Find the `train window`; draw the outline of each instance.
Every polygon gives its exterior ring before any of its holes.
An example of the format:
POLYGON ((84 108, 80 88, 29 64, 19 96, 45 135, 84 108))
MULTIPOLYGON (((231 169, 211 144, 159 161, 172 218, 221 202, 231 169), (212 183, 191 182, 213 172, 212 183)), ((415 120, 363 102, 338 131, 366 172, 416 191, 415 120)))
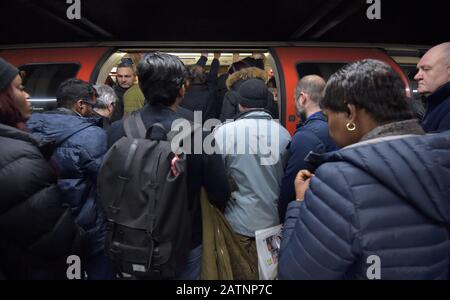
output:
POLYGON ((57 89, 64 80, 75 77, 80 69, 80 65, 76 63, 51 63, 49 64, 32 64, 24 65, 19 68, 21 73, 26 91, 30 94, 30 99, 55 99, 57 89))
POLYGON ((300 79, 306 76, 311 75, 318 75, 327 80, 328 80, 330 76, 347 64, 346 62, 303 62, 296 65, 297 72, 300 79))
POLYGON ((418 71, 416 65, 414 64, 400 64, 400 66, 404 72, 408 79, 412 92, 414 95, 418 93, 417 88, 418 90, 418 84, 415 80, 414 78, 418 71))

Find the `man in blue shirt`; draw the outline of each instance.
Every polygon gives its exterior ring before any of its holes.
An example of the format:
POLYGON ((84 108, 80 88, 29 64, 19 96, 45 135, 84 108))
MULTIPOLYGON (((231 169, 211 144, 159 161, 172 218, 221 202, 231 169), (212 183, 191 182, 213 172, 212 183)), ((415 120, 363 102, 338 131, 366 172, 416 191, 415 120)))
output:
POLYGON ((320 76, 314 75, 309 75, 301 79, 298 84, 295 91, 295 104, 297 115, 301 121, 288 148, 289 154, 289 159, 282 182, 278 206, 280 221, 284 221, 286 210, 289 203, 295 200, 295 194, 294 181, 299 171, 305 169, 314 172, 313 166, 304 160, 310 152, 323 153, 337 150, 336 146, 329 136, 328 125, 326 118, 319 107, 319 103, 322 97, 322 93, 326 83, 320 76))

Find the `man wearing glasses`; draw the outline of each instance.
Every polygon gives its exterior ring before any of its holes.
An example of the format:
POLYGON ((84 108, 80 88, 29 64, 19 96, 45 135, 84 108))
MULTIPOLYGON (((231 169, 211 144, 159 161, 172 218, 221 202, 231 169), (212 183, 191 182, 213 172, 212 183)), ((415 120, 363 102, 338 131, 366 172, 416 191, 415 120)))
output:
POLYGON ((91 84, 77 79, 68 79, 59 86, 56 97, 58 108, 54 111, 47 112, 40 114, 34 114, 27 124, 31 134, 40 139, 54 142, 56 147, 52 159, 58 173, 58 185, 61 191, 63 203, 71 207, 76 221, 85 231, 85 244, 84 255, 81 259, 83 267, 89 279, 114 279, 113 266, 104 253, 104 246, 106 222, 103 212, 97 204, 96 197, 96 180, 103 156, 107 149, 107 139, 105 131, 99 127, 99 119, 94 109, 96 107, 98 94, 91 84))

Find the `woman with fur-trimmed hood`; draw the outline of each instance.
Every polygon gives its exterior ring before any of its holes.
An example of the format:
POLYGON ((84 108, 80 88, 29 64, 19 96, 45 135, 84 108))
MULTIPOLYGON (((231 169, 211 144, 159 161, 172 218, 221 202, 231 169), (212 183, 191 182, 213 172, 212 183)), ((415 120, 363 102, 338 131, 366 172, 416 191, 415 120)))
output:
MULTIPOLYGON (((227 87, 228 91, 225 95, 223 102, 220 118, 222 122, 223 122, 229 119, 234 119, 239 112, 238 103, 238 92, 242 84, 249 79, 260 79, 266 82, 267 78, 265 71, 255 67, 249 67, 241 70, 230 75, 226 82, 227 87)), ((272 93, 268 93, 268 103, 266 108, 272 115, 276 120, 278 117, 278 113, 276 105, 274 101, 272 93)))

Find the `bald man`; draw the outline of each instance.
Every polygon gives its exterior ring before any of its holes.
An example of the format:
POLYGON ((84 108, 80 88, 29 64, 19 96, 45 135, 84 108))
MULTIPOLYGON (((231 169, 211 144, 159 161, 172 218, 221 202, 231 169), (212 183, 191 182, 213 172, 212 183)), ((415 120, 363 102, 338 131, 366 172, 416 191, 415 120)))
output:
POLYGON ((289 158, 288 162, 282 182, 278 204, 280 221, 284 222, 286 210, 289 203, 296 200, 295 195, 294 180, 299 171, 306 169, 314 173, 315 169, 313 165, 305 161, 306 156, 311 152, 319 153, 323 153, 337 150, 337 147, 330 137, 327 120, 320 108, 319 103, 322 98, 322 93, 326 83, 320 76, 314 75, 309 75, 301 79, 296 87, 294 100, 297 116, 301 119, 293 138, 288 148, 289 158))
POLYGON ((418 89, 419 93, 426 97, 427 106, 427 110, 423 119, 422 126, 426 132, 440 132, 450 130, 450 41, 436 46, 432 48, 422 57, 417 66, 418 72, 415 78, 419 85, 418 89))

